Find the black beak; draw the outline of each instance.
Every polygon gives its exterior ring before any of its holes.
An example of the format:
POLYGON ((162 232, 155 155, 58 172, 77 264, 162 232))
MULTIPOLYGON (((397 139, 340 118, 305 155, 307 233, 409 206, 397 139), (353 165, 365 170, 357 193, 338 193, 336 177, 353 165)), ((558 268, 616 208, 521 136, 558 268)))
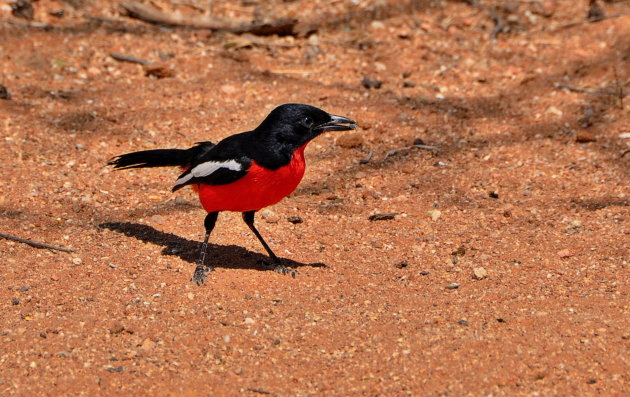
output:
POLYGON ((325 123, 319 125, 314 128, 314 132, 321 133, 329 131, 342 131, 353 130, 357 128, 356 122, 348 118, 340 116, 334 115, 330 115, 331 120, 325 123))

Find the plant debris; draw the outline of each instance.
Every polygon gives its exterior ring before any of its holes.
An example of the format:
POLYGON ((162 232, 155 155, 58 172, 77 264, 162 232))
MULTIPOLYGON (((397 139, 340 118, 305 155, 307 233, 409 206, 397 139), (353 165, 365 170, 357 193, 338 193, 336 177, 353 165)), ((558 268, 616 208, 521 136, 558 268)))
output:
POLYGON ((389 213, 379 213, 368 216, 368 220, 373 221, 379 221, 390 220, 394 219, 397 214, 399 213, 393 212, 389 213))

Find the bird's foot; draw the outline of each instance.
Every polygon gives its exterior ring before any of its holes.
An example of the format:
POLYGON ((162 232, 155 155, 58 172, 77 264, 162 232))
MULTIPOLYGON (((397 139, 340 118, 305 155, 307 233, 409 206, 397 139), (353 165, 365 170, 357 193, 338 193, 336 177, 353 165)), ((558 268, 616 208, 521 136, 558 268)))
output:
POLYGON ((298 273, 299 274, 297 270, 287 267, 281 264, 280 261, 269 262, 264 260, 259 260, 258 263, 264 267, 280 274, 289 275, 294 279, 298 273))
POLYGON ((198 286, 201 286, 205 281, 207 274, 211 272, 213 268, 208 266, 202 265, 201 264, 196 267, 193 275, 191 279, 191 281, 195 282, 198 286))

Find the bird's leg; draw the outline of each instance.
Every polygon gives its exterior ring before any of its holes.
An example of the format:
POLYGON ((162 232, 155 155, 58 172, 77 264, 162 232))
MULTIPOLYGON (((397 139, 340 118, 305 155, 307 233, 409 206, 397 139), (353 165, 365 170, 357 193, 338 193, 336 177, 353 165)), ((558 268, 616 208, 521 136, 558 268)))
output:
POLYGON ((243 220, 249 227, 261 243, 268 254, 273 261, 278 264, 281 263, 279 259, 270 248, 254 225, 254 221, 255 211, 243 212, 243 220))
POLYGON ((218 212, 212 212, 207 215, 204 221, 204 225, 206 232, 204 241, 202 245, 199 262, 198 262, 191 280, 197 283, 198 286, 204 283, 206 275, 213 270, 211 266, 205 265, 205 260, 207 248, 209 237, 215 225, 218 216, 218 212))
POLYGON ((254 225, 254 221, 255 211, 249 211, 247 212, 243 212, 243 220, 248 226, 263 246, 266 251, 271 259, 273 263, 271 264, 267 263, 263 260, 263 265, 271 268, 278 273, 292 275, 290 276, 295 277, 297 271, 289 268, 281 264, 280 260, 274 253, 265 241, 259 232, 254 225))

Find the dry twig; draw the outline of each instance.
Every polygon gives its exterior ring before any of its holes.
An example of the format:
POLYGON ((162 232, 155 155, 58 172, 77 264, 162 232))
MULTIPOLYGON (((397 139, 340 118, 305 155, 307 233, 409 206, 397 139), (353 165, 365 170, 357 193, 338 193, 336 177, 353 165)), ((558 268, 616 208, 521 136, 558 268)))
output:
POLYGON ((65 252, 75 252, 75 250, 73 249, 58 247, 34 241, 13 236, 0 233, 0 237, 3 238, 14 241, 26 244, 36 248, 41 248, 60 251, 65 252))
POLYGON ((624 110, 624 104, 623 100, 625 95, 622 84, 621 85, 619 77, 616 66, 615 68, 614 66, 614 72, 616 89, 616 93, 619 100, 619 105, 620 109, 624 110))
POLYGON ((24 27, 28 27, 40 29, 50 29, 52 25, 44 24, 46 23, 27 21, 23 21, 7 18, 0 18, 0 22, 5 22, 14 25, 24 27))
POLYGON ((172 14, 166 13, 147 5, 134 1, 122 2, 120 6, 127 11, 130 17, 137 18, 146 22, 161 25, 183 26, 191 28, 208 29, 215 31, 225 31, 238 34, 243 33, 251 33, 257 35, 270 35, 274 34, 283 35, 294 35, 297 20, 282 18, 266 23, 235 23, 233 22, 211 17, 187 16, 179 14, 172 14))
POLYGON ((621 98, 625 97, 626 93, 625 94, 619 85, 617 90, 599 90, 580 87, 570 85, 562 83, 554 83, 554 87, 566 89, 573 92, 586 93, 590 94, 603 95, 610 95, 617 96, 621 98))
POLYGON ((560 26, 555 29, 556 32, 562 30, 569 28, 586 23, 595 22, 599 22, 608 19, 616 18, 621 16, 630 15, 630 12, 622 12, 605 16, 593 17, 582 20, 570 22, 566 24, 560 26))
POLYGON ((387 152, 386 153, 384 157, 383 161, 387 159, 387 158, 396 154, 400 152, 409 150, 415 148, 423 149, 428 150, 437 150, 438 148, 434 146, 425 145, 421 144, 415 144, 410 146, 394 149, 387 152))
POLYGON ((373 155, 373 150, 370 150, 365 158, 362 159, 358 162, 361 164, 368 164, 371 159, 373 155))
POLYGON ((147 65, 151 64, 151 62, 146 60, 141 59, 131 56, 123 54, 114 53, 110 53, 110 57, 118 61, 123 62, 135 63, 143 65, 147 65))

